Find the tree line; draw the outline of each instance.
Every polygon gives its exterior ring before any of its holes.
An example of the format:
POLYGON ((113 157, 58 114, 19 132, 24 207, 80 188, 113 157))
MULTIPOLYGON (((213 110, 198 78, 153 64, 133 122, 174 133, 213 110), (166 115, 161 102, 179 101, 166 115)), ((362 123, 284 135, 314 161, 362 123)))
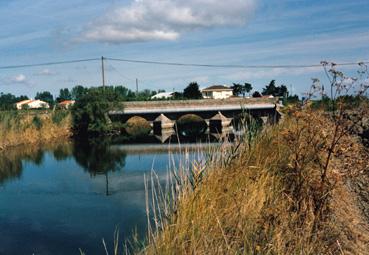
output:
MULTIPOLYGON (((68 100, 78 100, 88 93, 93 88, 88 88, 81 85, 77 85, 71 89, 65 88, 60 89, 59 93, 56 97, 49 91, 45 91, 37 92, 34 98, 43 101, 47 103, 52 107, 63 101, 68 100)), ((137 93, 121 85, 116 86, 109 86, 105 87, 105 91, 112 91, 117 94, 122 101, 141 101, 150 99, 154 95, 158 93, 163 92, 162 90, 156 91, 149 90, 147 89, 140 91, 137 93)), ((0 110, 10 110, 15 109, 15 104, 21 101, 30 99, 27 95, 16 96, 10 93, 4 93, 0 92, 0 110)))

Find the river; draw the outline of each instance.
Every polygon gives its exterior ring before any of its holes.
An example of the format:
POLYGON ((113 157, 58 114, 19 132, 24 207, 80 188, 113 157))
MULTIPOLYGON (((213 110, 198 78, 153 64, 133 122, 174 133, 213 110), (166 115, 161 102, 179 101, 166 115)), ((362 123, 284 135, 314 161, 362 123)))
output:
POLYGON ((202 146, 198 144, 162 144, 113 144, 100 140, 92 142, 82 142, 60 141, 41 146, 23 146, 0 153, 0 254, 79 254, 79 247, 88 255, 97 254, 105 254, 102 239, 104 238, 108 246, 112 251, 113 243, 113 235, 116 228, 120 230, 121 242, 130 238, 135 231, 142 241, 145 235, 147 226, 145 199, 144 174, 149 175, 153 168, 164 183, 171 162, 178 162, 185 157, 190 160, 194 157, 202 158, 200 151, 202 146))

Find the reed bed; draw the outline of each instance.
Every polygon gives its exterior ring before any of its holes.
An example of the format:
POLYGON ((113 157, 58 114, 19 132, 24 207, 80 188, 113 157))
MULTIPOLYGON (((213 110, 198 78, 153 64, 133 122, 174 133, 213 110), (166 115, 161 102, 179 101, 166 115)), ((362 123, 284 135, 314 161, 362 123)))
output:
POLYGON ((0 150, 2 150, 14 146, 28 144, 26 145, 43 142, 53 139, 63 137, 67 137, 71 135, 71 121, 70 114, 65 111, 8 111, 4 112, 0 112, 0 150))

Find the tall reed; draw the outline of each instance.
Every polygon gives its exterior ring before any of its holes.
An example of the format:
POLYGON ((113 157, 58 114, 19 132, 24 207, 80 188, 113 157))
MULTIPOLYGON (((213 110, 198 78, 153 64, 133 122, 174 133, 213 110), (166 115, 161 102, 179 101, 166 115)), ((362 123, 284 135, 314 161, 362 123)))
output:
POLYGON ((0 150, 13 146, 43 142, 55 138, 67 136, 71 135, 70 131, 71 125, 70 116, 68 112, 50 111, 29 111, 10 111, 0 112, 0 150))

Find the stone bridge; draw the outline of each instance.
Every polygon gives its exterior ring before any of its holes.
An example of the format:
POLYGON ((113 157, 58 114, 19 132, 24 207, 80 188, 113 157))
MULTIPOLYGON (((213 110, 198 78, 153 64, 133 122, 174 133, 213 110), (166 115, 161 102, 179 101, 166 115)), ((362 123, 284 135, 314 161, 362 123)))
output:
POLYGON ((233 120, 243 113, 247 113, 254 117, 262 120, 264 124, 268 123, 272 124, 278 121, 281 115, 277 112, 278 98, 230 98, 219 100, 212 99, 198 100, 177 100, 159 101, 127 102, 122 103, 122 109, 117 109, 109 112, 110 118, 115 121, 119 121, 123 123, 127 122, 131 118, 137 116, 144 118, 151 124, 155 135, 160 135, 169 131, 173 131, 176 121, 183 116, 189 114, 194 114, 202 118, 206 122, 209 127, 210 132, 216 133, 220 133, 232 127, 233 120))

